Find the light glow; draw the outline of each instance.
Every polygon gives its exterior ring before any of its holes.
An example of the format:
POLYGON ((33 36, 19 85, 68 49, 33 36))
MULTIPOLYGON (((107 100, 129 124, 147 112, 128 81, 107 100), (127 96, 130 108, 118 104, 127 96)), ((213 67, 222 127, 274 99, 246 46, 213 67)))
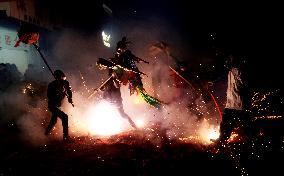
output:
POLYGON ((106 34, 103 30, 102 33, 103 44, 106 45, 104 46, 110 47, 110 39, 111 35, 109 34, 110 35, 106 34))
POLYGON ((108 136, 112 135, 117 134, 123 131, 123 124, 124 120, 120 115, 117 109, 112 105, 106 101, 102 101, 97 104, 91 106, 87 113, 88 122, 87 127, 88 125, 88 130, 91 135, 95 135, 108 136))

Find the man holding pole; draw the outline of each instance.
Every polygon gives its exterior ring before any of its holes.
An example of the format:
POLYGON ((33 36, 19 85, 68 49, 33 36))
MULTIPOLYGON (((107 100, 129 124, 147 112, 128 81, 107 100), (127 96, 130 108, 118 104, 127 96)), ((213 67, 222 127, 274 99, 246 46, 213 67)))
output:
POLYGON ((68 102, 72 104, 74 107, 72 99, 72 93, 71 88, 68 81, 67 82, 66 77, 64 73, 60 70, 56 70, 54 73, 56 80, 52 81, 48 86, 47 92, 48 102, 48 108, 51 113, 52 113, 50 121, 48 127, 46 128, 45 135, 47 136, 55 125, 57 121, 57 117, 61 118, 63 129, 63 140, 65 141, 69 141, 70 139, 68 131, 68 115, 59 109, 60 108, 65 97, 67 96, 68 100, 68 102))
POLYGON ((21 42, 25 44, 29 44, 33 45, 38 52, 52 75, 55 79, 55 80, 50 83, 49 83, 47 92, 48 102, 48 108, 49 110, 52 114, 51 119, 48 126, 45 131, 45 135, 47 136, 50 132, 56 123, 57 121, 57 117, 58 117, 62 120, 63 132, 63 140, 68 141, 70 141, 70 139, 68 131, 68 115, 59 109, 60 108, 65 97, 66 95, 68 99, 68 102, 72 104, 73 108, 74 106, 72 99, 72 93, 71 88, 68 81, 67 82, 65 74, 60 70, 57 70, 53 72, 47 61, 44 57, 36 43, 38 42, 39 38, 39 30, 34 26, 30 24, 26 23, 22 23, 20 28, 18 31, 18 36, 19 38, 14 47, 18 47, 19 46, 21 42))

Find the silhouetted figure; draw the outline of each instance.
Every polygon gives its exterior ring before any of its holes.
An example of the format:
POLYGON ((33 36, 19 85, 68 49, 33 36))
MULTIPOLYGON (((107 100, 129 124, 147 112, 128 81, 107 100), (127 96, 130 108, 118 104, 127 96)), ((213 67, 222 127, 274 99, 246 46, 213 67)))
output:
POLYGON ((141 74, 145 75, 144 73, 140 71, 136 65, 136 62, 143 62, 148 64, 150 63, 134 55, 127 47, 127 43, 129 43, 126 39, 126 37, 123 37, 122 40, 117 43, 116 52, 115 57, 110 60, 115 64, 116 68, 114 70, 117 76, 116 80, 117 79, 124 85, 128 85, 130 91, 130 95, 132 95, 135 93, 143 98, 145 102, 146 102, 150 105, 158 109, 162 108, 162 102, 149 94, 147 92, 144 88, 143 85, 142 81, 141 74))
POLYGON ((137 127, 130 117, 129 116, 129 115, 125 113, 123 106, 122 99, 121 95, 120 86, 116 79, 112 77, 102 88, 101 90, 103 90, 103 98, 109 102, 116 107, 122 117, 128 120, 130 124, 133 128, 137 129, 137 127))
POLYGON ((54 73, 56 80, 52 81, 48 86, 47 92, 48 102, 48 108, 51 113, 52 113, 50 121, 48 127, 46 128, 45 135, 48 135, 57 122, 57 117, 61 118, 63 129, 63 140, 70 140, 68 132, 68 115, 59 109, 60 108, 65 97, 67 96, 68 100, 68 102, 72 104, 74 107, 72 99, 72 93, 71 88, 68 81, 67 82, 66 77, 64 73, 60 70, 56 70, 54 73))
POLYGON ((218 141, 219 145, 223 145, 229 139, 234 128, 238 127, 244 131, 246 135, 251 135, 251 119, 247 110, 248 110, 249 103, 248 98, 249 100, 248 86, 246 81, 244 72, 240 58, 237 58, 231 55, 225 66, 229 69, 228 74, 227 90, 226 95, 227 96, 225 109, 224 110, 220 127, 220 136, 218 141))
POLYGON ((137 91, 136 89, 138 86, 143 87, 143 85, 141 75, 142 74, 136 65, 136 62, 142 62, 150 64, 146 61, 136 56, 127 48, 127 44, 129 43, 126 38, 127 37, 123 37, 122 40, 117 43, 116 52, 115 57, 111 59, 113 60, 111 61, 118 65, 119 65, 124 68, 124 76, 122 79, 120 76, 119 80, 120 78, 122 82, 125 86, 128 82, 129 83, 130 95, 137 91))

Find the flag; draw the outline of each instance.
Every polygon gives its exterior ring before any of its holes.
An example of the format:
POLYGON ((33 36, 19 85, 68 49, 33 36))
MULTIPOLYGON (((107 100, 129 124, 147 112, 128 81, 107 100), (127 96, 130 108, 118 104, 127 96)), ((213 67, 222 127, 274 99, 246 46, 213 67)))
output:
POLYGON ((39 38, 39 36, 40 36, 37 28, 29 24, 22 24, 19 30, 18 31, 18 35, 19 39, 18 40, 14 46, 14 47, 18 47, 19 46, 21 42, 27 44, 33 44, 37 42, 38 42, 39 38))

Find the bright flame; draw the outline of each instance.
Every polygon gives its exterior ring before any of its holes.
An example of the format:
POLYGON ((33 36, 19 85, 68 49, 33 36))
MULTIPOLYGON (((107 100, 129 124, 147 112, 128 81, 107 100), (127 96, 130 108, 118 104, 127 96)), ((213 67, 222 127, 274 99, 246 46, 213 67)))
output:
POLYGON ((218 139, 219 135, 219 130, 215 127, 211 127, 207 129, 203 129, 200 135, 200 139, 207 144, 209 144, 213 142, 210 140, 218 139))
POLYGON ((116 134, 122 132, 123 128, 122 128, 124 120, 120 115, 117 109, 109 103, 106 101, 102 101, 97 104, 91 107, 88 112, 87 114, 88 122, 88 129, 90 134, 97 135, 107 136, 116 134))
POLYGON ((212 143, 211 140, 218 139, 219 135, 220 135, 219 130, 219 126, 211 125, 209 123, 206 119, 202 122, 201 128, 199 130, 200 139, 204 142, 208 144, 212 143))
POLYGON ((238 140, 239 135, 235 132, 233 131, 229 139, 228 140, 229 142, 233 142, 237 140, 238 140))
POLYGON ((208 145, 212 143, 211 139, 212 140, 215 140, 219 138, 219 126, 212 125, 206 120, 205 119, 202 123, 197 135, 192 135, 185 137, 181 137, 178 139, 184 142, 188 142, 201 143, 205 145, 208 145))
POLYGON ((215 129, 211 129, 209 132, 208 136, 209 140, 213 139, 215 139, 213 140, 218 139, 219 135, 219 131, 218 131, 215 129))
POLYGON ((135 121, 135 125, 136 124, 138 128, 144 127, 145 123, 144 119, 139 119, 135 121))

